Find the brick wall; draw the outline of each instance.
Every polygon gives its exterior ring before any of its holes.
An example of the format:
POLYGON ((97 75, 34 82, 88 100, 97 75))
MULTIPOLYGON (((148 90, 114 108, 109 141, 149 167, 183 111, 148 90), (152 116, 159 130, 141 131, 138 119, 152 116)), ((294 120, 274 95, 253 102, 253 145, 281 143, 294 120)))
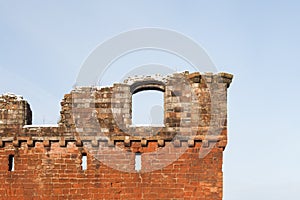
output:
POLYGON ((26 101, 14 95, 0 95, 0 199, 189 199, 222 200, 223 182, 222 164, 223 152, 227 143, 227 91, 232 79, 232 75, 224 73, 214 74, 209 73, 205 74, 184 72, 170 75, 166 77, 156 76, 134 77, 109 87, 83 87, 77 88, 65 95, 61 103, 61 119, 58 124, 53 126, 31 125, 31 113, 29 105, 26 101), (154 89, 164 92, 164 126, 149 127, 131 126, 131 109, 132 95, 140 91, 154 89), (135 163, 136 153, 141 153, 141 170, 136 172, 135 163), (83 156, 87 158, 86 170, 82 168, 83 156))

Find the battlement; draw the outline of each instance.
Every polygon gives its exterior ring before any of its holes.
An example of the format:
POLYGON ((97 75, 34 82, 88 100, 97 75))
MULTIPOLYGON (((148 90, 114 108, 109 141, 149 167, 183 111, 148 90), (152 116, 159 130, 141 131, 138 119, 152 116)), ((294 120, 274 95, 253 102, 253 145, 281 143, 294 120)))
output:
POLYGON ((105 199, 159 199, 182 198, 210 200, 222 199, 222 154, 227 144, 227 90, 233 78, 232 74, 222 73, 215 74, 209 73, 194 73, 184 72, 163 76, 159 75, 130 77, 122 83, 117 83, 108 87, 78 87, 72 90, 69 94, 65 94, 61 102, 60 120, 56 125, 32 125, 32 114, 29 103, 21 97, 11 94, 0 95, 0 198, 40 198, 105 199), (163 92, 164 102, 164 124, 159 126, 153 125, 132 125, 132 95, 145 90, 157 90, 163 92), (141 154, 141 170, 135 171, 135 154, 141 154), (15 166, 14 171, 7 170, 13 155, 15 166), (82 158, 87 155, 87 170, 82 169, 82 158), (167 161, 172 158, 172 162, 167 161), (159 190, 164 187, 164 191, 159 190))

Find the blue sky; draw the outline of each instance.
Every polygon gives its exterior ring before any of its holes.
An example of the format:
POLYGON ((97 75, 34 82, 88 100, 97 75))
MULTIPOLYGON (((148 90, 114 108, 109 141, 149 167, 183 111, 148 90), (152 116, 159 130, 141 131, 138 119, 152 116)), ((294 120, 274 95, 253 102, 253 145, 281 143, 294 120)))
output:
MULTIPOLYGON (((0 93, 11 92, 23 95, 30 103, 33 110, 35 123, 56 123, 59 118, 59 103, 65 94, 71 90, 84 60, 97 45, 120 32, 143 27, 159 27, 175 30, 192 38, 206 49, 219 70, 231 73, 235 76, 228 94, 229 142, 224 155, 224 200, 300 199, 300 171, 299 124, 300 99, 298 78, 300 73, 299 65, 300 45, 300 3, 293 1, 266 0, 262 1, 175 1, 90 1, 86 3, 80 1, 1 1, 0 7, 0 93)), ((163 62, 181 71, 188 69, 185 63, 175 58, 164 58, 158 56, 156 62, 163 62)), ((121 80, 116 74, 121 64, 125 70, 131 63, 128 59, 112 67, 107 83, 121 80)), ((140 61, 151 59, 151 56, 146 56, 140 61)), ((134 55, 130 61, 134 62, 134 55)))

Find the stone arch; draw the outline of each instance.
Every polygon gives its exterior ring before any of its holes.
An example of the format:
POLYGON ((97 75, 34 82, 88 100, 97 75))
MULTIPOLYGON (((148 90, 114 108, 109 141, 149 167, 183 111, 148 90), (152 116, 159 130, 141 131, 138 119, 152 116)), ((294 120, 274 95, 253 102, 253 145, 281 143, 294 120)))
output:
MULTIPOLYGON (((162 118, 160 119, 158 123, 154 123, 157 125, 164 125, 165 118, 164 113, 164 106, 165 102, 164 95, 166 87, 166 85, 163 81, 155 79, 156 78, 151 77, 151 80, 150 78, 146 78, 137 80, 134 80, 130 85, 130 91, 132 95, 132 97, 136 94, 140 92, 154 91, 163 92, 161 101, 162 100, 161 104, 162 108, 162 114, 163 115, 159 114, 158 119, 162 118)), ((151 115, 150 118, 151 118, 153 111, 155 114, 155 110, 154 112, 152 107, 151 109, 151 113, 149 109, 149 113, 151 115)), ((134 124, 133 121, 133 111, 132 114, 132 124, 134 124)), ((133 110, 133 100, 132 98, 132 112, 133 110)), ((141 124, 145 124, 144 123, 145 122, 141 123, 141 124)), ((145 120, 146 119, 142 120, 145 121, 145 120)), ((146 124, 148 124, 149 123, 145 123, 146 124)), ((156 97, 157 99, 157 94, 156 97)), ((154 121, 150 122, 151 123, 154 121)))
POLYGON ((163 92, 165 92, 165 83, 161 82, 163 81, 153 80, 146 80, 142 81, 139 81, 135 82, 130 86, 130 90, 132 94, 136 94, 135 93, 147 90, 155 90, 163 92))

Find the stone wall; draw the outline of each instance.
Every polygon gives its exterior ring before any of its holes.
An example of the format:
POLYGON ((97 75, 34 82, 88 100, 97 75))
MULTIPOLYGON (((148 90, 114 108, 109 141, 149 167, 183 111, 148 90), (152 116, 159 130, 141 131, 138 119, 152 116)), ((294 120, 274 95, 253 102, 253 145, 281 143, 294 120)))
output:
POLYGON ((79 87, 65 95, 61 103, 61 118, 58 124, 53 126, 31 125, 31 112, 29 104, 20 97, 13 95, 0 95, 0 199, 189 199, 222 200, 223 182, 222 164, 223 152, 227 143, 227 91, 232 79, 232 75, 226 73, 206 74, 184 72, 174 74, 164 77, 158 75, 154 76, 133 77, 109 87, 79 87), (131 121, 131 111, 132 95, 143 90, 158 90, 164 92, 164 126, 132 126, 131 121), (141 154, 141 169, 137 172, 135 160, 137 153, 141 154), (83 156, 87 156, 87 169, 82 168, 83 156), (11 167, 12 156, 14 167, 12 171, 11 167))

